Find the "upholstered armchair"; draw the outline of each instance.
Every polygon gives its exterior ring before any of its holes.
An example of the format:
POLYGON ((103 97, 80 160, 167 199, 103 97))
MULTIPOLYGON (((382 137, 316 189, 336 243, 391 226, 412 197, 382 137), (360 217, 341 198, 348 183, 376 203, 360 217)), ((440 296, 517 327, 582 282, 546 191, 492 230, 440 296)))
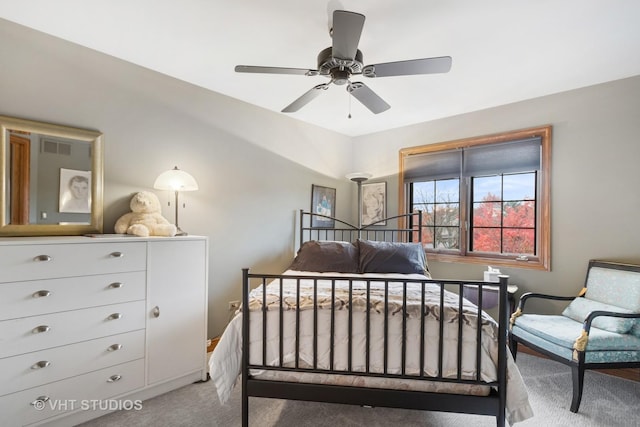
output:
POLYGON ((596 369, 640 367, 640 265, 634 265, 603 261, 590 260, 584 287, 577 297, 566 297, 546 295, 537 293, 526 293, 521 296, 516 310, 510 318, 509 343, 512 355, 516 359, 518 342, 572 368, 573 396, 570 409, 572 413, 578 412, 582 396, 584 373, 586 369, 596 369), (560 315, 525 314, 525 302, 534 298, 571 301, 560 315))

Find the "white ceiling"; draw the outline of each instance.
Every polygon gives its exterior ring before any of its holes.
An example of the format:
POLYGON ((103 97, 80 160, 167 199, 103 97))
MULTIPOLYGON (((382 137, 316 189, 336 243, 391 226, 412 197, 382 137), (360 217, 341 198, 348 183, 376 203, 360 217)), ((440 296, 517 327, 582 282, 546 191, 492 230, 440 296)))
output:
POLYGON ((361 135, 514 102, 640 74, 640 0, 484 0, 399 0, 395 1, 347 0, 233 0, 0 0, 0 17, 13 21, 214 91, 277 112, 314 86, 328 81, 323 77, 234 73, 235 64, 258 65, 316 69, 317 52, 332 45, 328 29, 329 10, 341 9, 363 13, 366 19, 359 46, 366 64, 448 55, 453 58, 452 70, 446 74, 394 77, 371 79, 357 76, 392 106, 390 110, 375 116, 355 100, 350 101, 344 86, 334 86, 291 117, 351 136, 361 135))

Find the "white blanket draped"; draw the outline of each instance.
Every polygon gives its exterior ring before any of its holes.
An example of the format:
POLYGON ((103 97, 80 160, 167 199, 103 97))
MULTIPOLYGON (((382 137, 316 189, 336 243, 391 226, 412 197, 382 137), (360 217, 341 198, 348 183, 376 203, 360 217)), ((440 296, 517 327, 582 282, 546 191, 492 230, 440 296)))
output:
MULTIPOLYGON (((365 372, 367 364, 366 355, 367 337, 366 307, 369 307, 369 372, 384 373, 383 347, 384 339, 385 297, 387 302, 387 373, 395 374, 401 373, 403 312, 406 312, 406 348, 405 375, 420 375, 420 352, 422 288, 420 283, 407 283, 406 288, 402 282, 392 280, 429 279, 422 275, 366 274, 357 276, 365 280, 353 281, 349 290, 348 280, 336 280, 332 298, 331 281, 307 279, 284 279, 282 283, 283 331, 283 362, 285 366, 294 366, 296 357, 296 312, 300 320, 298 363, 302 366, 311 366, 315 363, 318 369, 330 369, 330 318, 334 315, 333 370, 348 370, 348 305, 352 306, 351 346, 352 350, 351 371, 365 372), (314 306, 317 307, 317 353, 314 361, 314 306), (384 295, 384 282, 379 279, 387 280, 388 295, 384 295), (300 297, 296 296, 299 285, 300 297)), ((442 377, 456 378, 458 370, 458 325, 461 318, 463 324, 462 379, 476 379, 476 367, 477 307, 465 299, 460 313, 458 295, 445 290, 443 310, 440 314, 440 286, 426 283, 424 295, 425 302, 424 375, 435 376, 439 375, 438 350, 442 345, 443 355, 442 377), (441 316, 444 324, 443 337, 439 333, 441 316)), ((222 404, 228 399, 241 370, 242 338, 242 317, 239 313, 228 325, 210 360, 210 372, 222 404)), ((294 374, 303 382, 363 385, 369 387, 404 388, 465 394, 487 394, 487 387, 416 380, 385 379, 362 376, 311 374, 294 374)), ((533 415, 522 378, 509 352, 507 350, 507 421, 512 425, 533 415)), ((267 286, 267 338, 266 365, 280 364, 280 308, 281 282, 277 280, 267 286)), ((482 337, 481 350, 481 379, 488 382, 497 380, 497 347, 498 325, 491 317, 481 312, 482 337)), ((264 300, 263 289, 261 285, 250 293, 251 320, 250 325, 250 364, 262 364, 262 305, 264 300)), ((287 271, 287 275, 350 277, 354 275, 334 273, 314 273, 287 271)), ((276 379, 273 372, 264 373, 253 370, 253 374, 276 379)), ((286 373, 286 379, 291 382, 293 373, 286 373)))

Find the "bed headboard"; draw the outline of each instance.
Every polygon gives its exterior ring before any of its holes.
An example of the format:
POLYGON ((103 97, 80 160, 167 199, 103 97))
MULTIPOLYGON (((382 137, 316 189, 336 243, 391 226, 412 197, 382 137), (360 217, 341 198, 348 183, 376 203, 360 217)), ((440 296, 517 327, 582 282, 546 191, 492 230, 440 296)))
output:
POLYGON ((422 218, 422 212, 418 211, 386 218, 375 223, 360 227, 333 217, 311 212, 307 212, 301 209, 299 222, 300 226, 299 234, 300 238, 300 245, 307 241, 314 240, 333 240, 353 242, 360 238, 369 240, 395 242, 421 242, 422 218))

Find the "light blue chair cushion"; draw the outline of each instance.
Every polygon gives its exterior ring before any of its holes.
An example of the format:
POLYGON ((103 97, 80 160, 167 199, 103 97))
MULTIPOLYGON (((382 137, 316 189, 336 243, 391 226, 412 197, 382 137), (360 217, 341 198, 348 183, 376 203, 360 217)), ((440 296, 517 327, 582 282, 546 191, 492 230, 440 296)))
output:
MULTIPOLYGON (((568 360, 572 359, 573 347, 576 338, 580 336, 582 329, 582 323, 561 315, 546 315, 524 314, 516 318, 512 331, 512 334, 568 360)), ((587 363, 604 363, 640 361, 640 337, 630 334, 621 334, 592 327, 590 331, 585 358, 587 363)))
POLYGON ((603 303, 621 307, 636 313, 640 313, 640 273, 636 272, 616 269, 604 268, 594 266, 589 269, 585 298, 603 303))
MULTIPOLYGON (((585 297, 577 297, 565 309, 561 314, 574 320, 582 323, 591 312, 599 310, 616 312, 621 313, 632 313, 632 311, 618 306, 604 303, 597 301, 591 300, 585 297)), ((592 321, 592 326, 612 332, 623 334, 629 332, 636 322, 636 319, 628 319, 609 316, 598 316, 592 321)))

